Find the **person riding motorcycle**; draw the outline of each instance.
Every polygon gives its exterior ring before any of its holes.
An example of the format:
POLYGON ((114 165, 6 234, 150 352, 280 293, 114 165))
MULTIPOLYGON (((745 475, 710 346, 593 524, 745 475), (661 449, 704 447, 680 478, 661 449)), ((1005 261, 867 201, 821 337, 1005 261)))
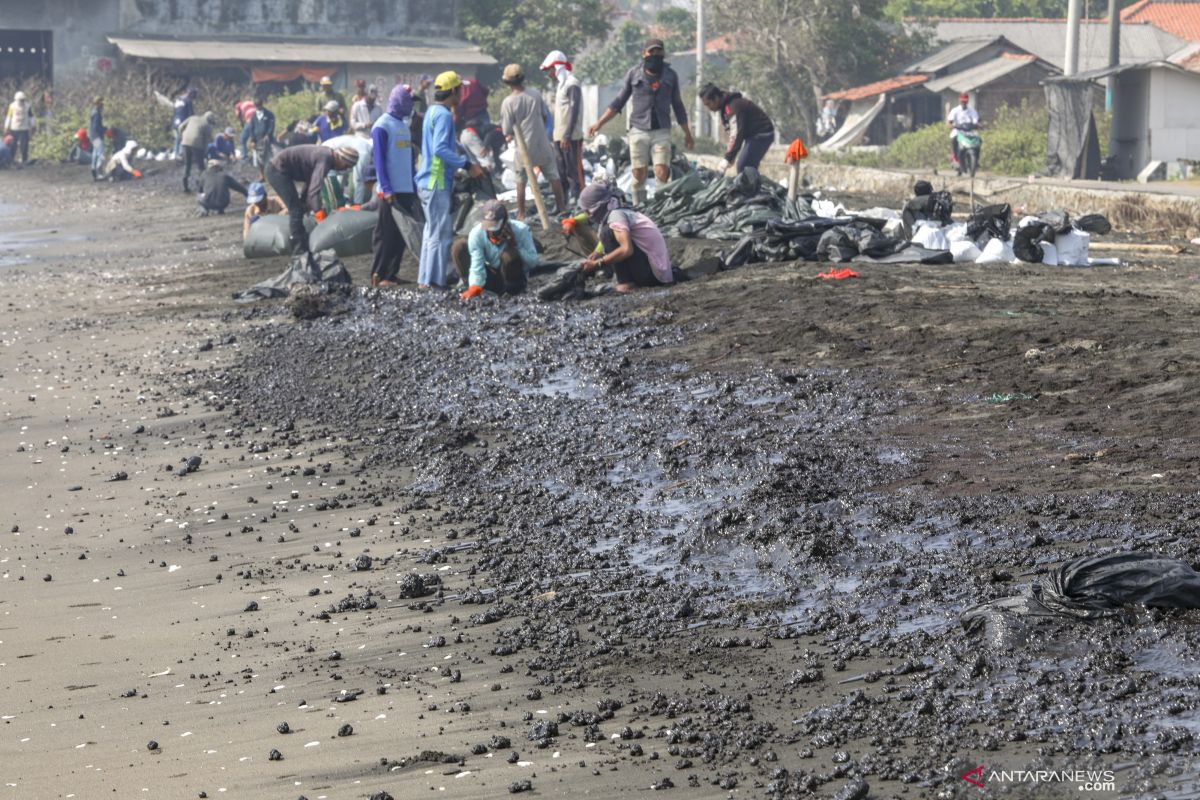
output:
POLYGON ((960 126, 970 131, 979 128, 980 118, 977 110, 969 106, 970 98, 968 94, 964 92, 959 97, 960 104, 952 109, 947 118, 948 125, 951 129, 950 136, 952 147, 952 161, 957 168, 960 164, 960 150, 958 142, 958 135, 960 126))

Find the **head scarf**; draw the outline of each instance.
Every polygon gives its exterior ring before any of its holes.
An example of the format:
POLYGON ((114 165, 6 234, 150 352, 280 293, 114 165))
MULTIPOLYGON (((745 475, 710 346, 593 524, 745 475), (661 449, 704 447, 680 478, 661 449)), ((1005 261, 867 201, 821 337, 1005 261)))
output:
POLYGON ((619 205, 619 199, 614 197, 608 185, 600 182, 593 182, 583 189, 578 200, 579 205, 587 213, 591 222, 595 225, 603 224, 611 210, 619 205))
POLYGON ((546 56, 540 68, 544 71, 552 69, 554 70, 559 84, 565 83, 569 74, 574 68, 562 51, 556 50, 551 52, 546 56))
POLYGON ((397 84, 391 91, 388 100, 388 112, 391 116, 401 119, 407 118, 411 115, 413 107, 413 100, 412 93, 408 86, 404 84, 397 84))

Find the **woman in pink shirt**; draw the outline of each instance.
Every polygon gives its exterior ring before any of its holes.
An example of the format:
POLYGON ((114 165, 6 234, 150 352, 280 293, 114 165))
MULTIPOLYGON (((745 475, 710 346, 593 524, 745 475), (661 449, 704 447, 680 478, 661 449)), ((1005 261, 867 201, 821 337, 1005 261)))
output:
POLYGON ((591 183, 580 194, 579 204, 588 214, 589 221, 596 230, 604 253, 594 253, 584 262, 584 273, 591 273, 601 268, 611 268, 615 275, 617 292, 627 293, 638 287, 649 287, 667 285, 675 282, 665 239, 652 220, 639 212, 621 207, 619 199, 615 198, 605 183, 591 183))

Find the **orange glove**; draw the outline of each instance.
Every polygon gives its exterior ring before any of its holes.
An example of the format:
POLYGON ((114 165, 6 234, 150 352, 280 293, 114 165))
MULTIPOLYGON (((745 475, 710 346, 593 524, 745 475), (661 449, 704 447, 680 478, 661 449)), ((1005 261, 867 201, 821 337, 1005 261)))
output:
POLYGON ((561 225, 564 236, 572 236, 575 232, 577 221, 574 217, 568 217, 563 219, 561 225))
POLYGON ((327 215, 323 209, 315 212, 314 216, 317 222, 320 223, 326 219, 327 215))
POLYGON ((485 292, 482 286, 472 286, 460 294, 460 300, 466 301, 474 297, 480 296, 485 292))
POLYGON ((139 170, 136 169, 132 171, 132 173, 133 177, 139 179, 143 177, 143 173, 139 170))

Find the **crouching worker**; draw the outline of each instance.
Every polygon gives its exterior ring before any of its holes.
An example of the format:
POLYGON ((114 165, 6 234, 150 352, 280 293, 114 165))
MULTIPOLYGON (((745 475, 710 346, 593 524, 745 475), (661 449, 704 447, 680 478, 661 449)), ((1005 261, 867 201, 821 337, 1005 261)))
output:
POLYGON ((197 194, 198 212, 200 216, 206 216, 210 213, 223 214, 229 205, 231 190, 236 191, 244 196, 248 196, 247 188, 223 170, 221 160, 212 159, 207 162, 207 168, 201 176, 199 193, 197 194))
POLYGON ((136 169, 131 162, 137 147, 137 141, 127 140, 123 148, 114 154, 108 161, 104 170, 104 177, 110 181, 123 181, 142 177, 141 171, 136 169))
POLYGON ((254 182, 249 185, 246 196, 247 206, 244 213, 243 240, 247 238, 252 225, 264 216, 271 214, 285 214, 289 211, 280 199, 273 195, 268 196, 265 185, 260 182, 254 182))
POLYGON ((516 294, 525 291, 527 283, 527 271, 538 264, 538 255, 532 235, 527 225, 519 220, 510 220, 506 206, 499 201, 489 200, 483 206, 482 221, 471 230, 467 238, 460 238, 454 241, 451 248, 451 256, 459 274, 467 279, 470 288, 460 294, 460 299, 465 300, 481 295, 485 290, 500 294, 516 294))
POLYGON ((627 293, 638 287, 651 287, 673 284, 674 277, 666 242, 658 228, 650 218, 632 209, 622 208, 606 184, 597 182, 588 185, 580 195, 579 204, 587 214, 589 224, 596 232, 602 251, 592 251, 583 264, 584 273, 589 274, 601 269, 614 272, 617 292, 627 293))
POLYGON ((322 203, 322 186, 329 172, 350 169, 356 165, 359 157, 358 150, 352 147, 344 147, 336 151, 321 145, 298 145, 283 149, 267 163, 266 176, 270 185, 288 209, 293 255, 309 252, 307 231, 304 224, 306 209, 311 210, 320 221, 325 218, 322 203), (305 185, 305 195, 303 199, 296 187, 297 182, 305 185))

